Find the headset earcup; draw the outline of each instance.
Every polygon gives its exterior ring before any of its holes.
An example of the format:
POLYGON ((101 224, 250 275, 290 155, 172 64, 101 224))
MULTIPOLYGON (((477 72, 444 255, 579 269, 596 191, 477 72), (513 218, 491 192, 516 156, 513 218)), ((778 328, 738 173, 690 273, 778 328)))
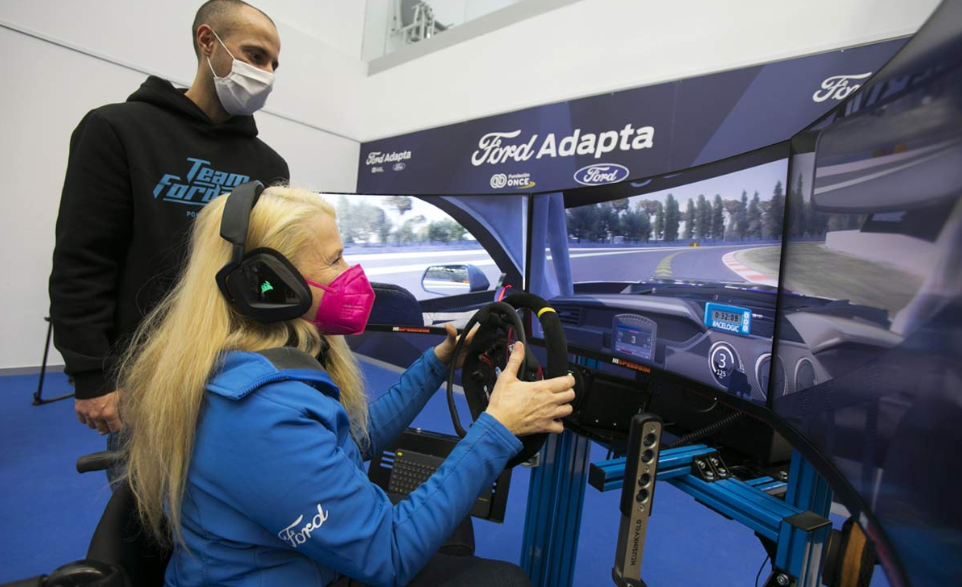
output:
POLYGON ((309 287, 302 276, 286 257, 273 249, 265 248, 257 248, 245 254, 240 264, 225 275, 224 282, 235 307, 242 315, 264 323, 271 323, 295 319, 303 315, 311 306, 313 297, 309 287))

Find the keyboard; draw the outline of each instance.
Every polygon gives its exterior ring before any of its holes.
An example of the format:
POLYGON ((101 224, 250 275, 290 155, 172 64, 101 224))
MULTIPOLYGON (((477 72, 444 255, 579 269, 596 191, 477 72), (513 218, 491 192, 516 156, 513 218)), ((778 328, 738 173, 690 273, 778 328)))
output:
POLYGON ((388 491, 405 495, 415 490, 429 478, 443 463, 444 459, 410 450, 400 449, 395 452, 393 467, 391 471, 388 486, 388 491))
MULTIPOLYGON (((397 503, 397 499, 402 499, 422 485, 443 463, 445 459, 457 445, 459 437, 418 429, 407 429, 392 444, 373 456, 368 477, 391 496, 392 502, 397 503)), ((470 515, 499 523, 503 522, 512 471, 508 469, 501 473, 492 486, 483 490, 472 506, 470 515)))

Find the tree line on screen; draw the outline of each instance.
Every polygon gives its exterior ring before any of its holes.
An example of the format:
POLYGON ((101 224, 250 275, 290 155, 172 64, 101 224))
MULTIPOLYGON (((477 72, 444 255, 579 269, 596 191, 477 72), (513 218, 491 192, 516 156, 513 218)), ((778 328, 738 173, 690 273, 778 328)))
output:
POLYGON ((406 196, 392 196, 385 199, 386 205, 396 209, 402 220, 394 223, 382 207, 363 201, 352 201, 343 196, 338 199, 336 207, 337 222, 342 240, 345 245, 356 244, 391 244, 400 245, 416 243, 437 242, 447 243, 465 240, 467 230, 452 219, 436 220, 428 222, 422 214, 404 218, 404 214, 412 210, 411 198, 406 196))
POLYGON ((800 173, 788 195, 789 217, 789 236, 793 238, 816 237, 823 237, 828 232, 859 229, 865 221, 866 216, 857 214, 831 214, 814 210, 812 204, 804 198, 804 179, 800 173))
POLYGON ((671 242, 682 240, 714 240, 781 239, 785 197, 781 181, 775 184, 771 200, 762 201, 757 190, 750 199, 744 190, 740 199, 723 200, 717 193, 711 201, 703 195, 688 200, 685 210, 681 211, 679 201, 669 193, 663 205, 660 201, 644 199, 631 203, 627 198, 593 205, 571 208, 566 211, 569 234, 580 242, 609 242, 619 236, 629 243, 648 242, 652 240, 671 242))
MULTIPOLYGON (((750 199, 747 191, 743 190, 740 198, 724 199, 717 193, 712 200, 703 195, 688 200, 684 212, 680 207, 679 201, 670 193, 664 202, 644 199, 631 203, 628 198, 566 209, 568 234, 578 242, 613 242, 619 236, 626 243, 645 243, 652 240, 670 242, 681 240, 714 241, 778 240, 782 238, 786 199, 782 182, 778 181, 774 187, 770 199, 762 200, 757 190, 750 199)), ((828 214, 814 211, 810 203, 804 201, 800 176, 788 197, 791 212, 790 237, 823 237, 827 231, 857 229, 864 219, 858 215, 828 214)))

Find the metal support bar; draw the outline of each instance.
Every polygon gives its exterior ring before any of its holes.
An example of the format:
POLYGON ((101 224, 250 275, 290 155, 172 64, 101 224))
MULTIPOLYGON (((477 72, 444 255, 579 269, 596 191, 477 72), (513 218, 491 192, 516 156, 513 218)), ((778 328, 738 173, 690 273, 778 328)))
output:
POLYGON ((669 481, 676 487, 694 497, 700 502, 720 513, 741 523, 761 535, 774 541, 778 539, 778 532, 783 518, 799 513, 777 499, 734 478, 711 483, 705 482, 691 475, 669 481))
POLYGON ((48 323, 48 327, 44 349, 43 358, 41 366, 37 390, 34 392, 32 405, 38 406, 62 400, 74 396, 73 393, 63 395, 47 399, 42 399, 42 393, 45 377, 46 366, 48 360, 49 350, 52 334, 52 322, 50 316, 43 319, 48 323))
POLYGON ((782 481, 775 480, 770 477, 761 477, 756 479, 746 481, 746 483, 763 491, 770 494, 775 493, 787 488, 787 484, 782 481))
POLYGON ((567 431, 560 436, 552 435, 540 454, 540 465, 532 471, 523 539, 521 565, 534 586, 566 587, 572 585, 588 469, 590 464, 590 443, 588 439, 567 431))
MULTIPOLYGON (((709 483, 701 480, 690 473, 693 456, 715 452, 712 448, 702 445, 694 445, 663 451, 658 461, 657 480, 666 481, 696 498, 700 502, 722 514, 736 520, 771 540, 777 540, 783 519, 798 514, 804 511, 766 493, 760 487, 732 478, 709 483)), ((623 483, 626 459, 620 458, 591 464, 590 485, 602 491, 619 490, 623 483)), ((754 481, 762 486, 770 485, 772 481, 769 477, 754 481)))
MULTIPOLYGON (((658 461, 657 480, 666 480, 689 474, 693 456, 714 452, 714 449, 698 444, 672 449, 663 450, 660 454, 658 461)), ((625 471, 625 458, 622 457, 590 464, 588 483, 600 491, 604 492, 621 489, 625 471)))
POLYGON ((809 519, 785 519, 779 531, 778 544, 774 563, 776 568, 788 573, 794 579, 797 587, 820 587, 825 552, 831 530, 831 524, 828 518, 833 497, 833 492, 823 477, 795 451, 791 461, 788 490, 786 494, 786 503, 801 511, 809 512, 809 519))

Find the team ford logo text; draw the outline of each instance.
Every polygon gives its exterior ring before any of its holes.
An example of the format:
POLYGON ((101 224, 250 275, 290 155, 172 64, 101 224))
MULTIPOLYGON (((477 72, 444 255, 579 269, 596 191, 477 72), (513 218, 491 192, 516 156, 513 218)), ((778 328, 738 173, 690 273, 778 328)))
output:
POLYGON ((813 94, 813 101, 818 103, 823 102, 829 99, 842 100, 861 87, 860 83, 849 83, 855 80, 863 80, 871 76, 872 72, 856 75, 842 75, 829 77, 823 81, 820 87, 821 89, 813 94))
POLYGON ((395 171, 401 171, 405 169, 406 168, 406 164, 401 162, 398 162, 393 165, 392 169, 395 171))
POLYGON ((574 175, 574 180, 583 185, 598 185, 614 183, 621 181, 627 178, 629 174, 628 168, 617 164, 594 164, 583 168, 577 171, 574 175))

